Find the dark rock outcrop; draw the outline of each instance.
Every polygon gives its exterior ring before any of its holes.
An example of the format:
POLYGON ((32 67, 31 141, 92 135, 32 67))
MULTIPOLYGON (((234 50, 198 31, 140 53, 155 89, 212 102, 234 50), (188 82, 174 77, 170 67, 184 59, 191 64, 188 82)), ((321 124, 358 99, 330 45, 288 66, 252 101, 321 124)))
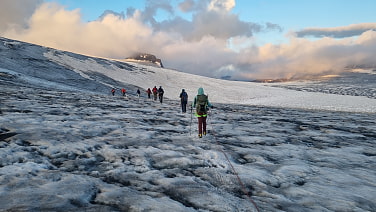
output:
POLYGON ((163 65, 161 59, 158 58, 154 55, 146 53, 137 53, 130 57, 126 58, 126 60, 135 60, 141 62, 147 62, 155 64, 163 68, 163 65))

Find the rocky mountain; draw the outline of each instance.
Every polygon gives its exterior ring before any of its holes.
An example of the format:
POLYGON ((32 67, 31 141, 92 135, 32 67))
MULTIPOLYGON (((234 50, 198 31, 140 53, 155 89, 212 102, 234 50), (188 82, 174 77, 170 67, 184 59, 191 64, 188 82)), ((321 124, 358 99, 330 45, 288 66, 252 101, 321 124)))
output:
POLYGON ((154 64, 158 66, 163 68, 164 67, 162 63, 161 59, 158 58, 154 55, 146 53, 137 53, 133 55, 132 56, 125 59, 127 61, 138 62, 145 63, 149 63, 154 64))

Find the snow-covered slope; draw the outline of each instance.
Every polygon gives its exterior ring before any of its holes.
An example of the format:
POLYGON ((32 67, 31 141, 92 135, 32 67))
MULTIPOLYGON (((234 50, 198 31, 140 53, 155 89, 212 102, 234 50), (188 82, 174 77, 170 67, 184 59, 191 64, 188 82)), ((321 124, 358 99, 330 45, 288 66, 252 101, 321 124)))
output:
POLYGON ((94 59, 78 60, 66 54, 54 54, 48 52, 44 55, 51 60, 63 64, 68 64, 76 71, 83 74, 94 70, 111 78, 127 84, 132 84, 145 89, 155 86, 161 86, 165 88, 165 97, 176 100, 182 88, 186 89, 190 96, 194 96, 199 87, 203 87, 210 98, 212 102, 242 104, 269 106, 328 110, 343 111, 366 112, 376 112, 376 100, 363 97, 348 96, 329 94, 296 91, 268 86, 271 84, 264 84, 249 82, 230 81, 210 78, 180 72, 173 70, 140 65, 133 63, 128 63, 134 67, 131 72, 122 66, 110 65, 110 66, 97 63, 94 59))
POLYGON ((142 91, 155 86, 164 88, 166 97, 172 99, 178 99, 179 94, 184 87, 192 99, 199 87, 203 87, 213 103, 228 103, 267 106, 341 111, 364 112, 376 112, 376 100, 360 96, 349 96, 311 92, 294 91, 282 88, 272 87, 268 84, 248 82, 231 81, 209 78, 180 72, 173 70, 137 64, 85 56, 42 47, 30 44, 9 40, 3 38, 0 46, 2 58, 0 68, 11 70, 10 74, 20 74, 24 80, 40 80, 39 84, 46 84, 46 88, 65 88, 69 87, 74 90, 78 89, 87 92, 109 93, 110 87, 124 87, 131 93, 135 93, 138 86, 142 91))

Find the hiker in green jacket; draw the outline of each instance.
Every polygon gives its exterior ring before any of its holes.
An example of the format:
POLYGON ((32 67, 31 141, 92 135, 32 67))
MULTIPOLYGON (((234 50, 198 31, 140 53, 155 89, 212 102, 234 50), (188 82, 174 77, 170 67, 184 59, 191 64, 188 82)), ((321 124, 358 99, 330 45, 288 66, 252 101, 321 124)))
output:
POLYGON ((198 133, 199 138, 202 138, 202 135, 206 135, 206 123, 208 108, 209 107, 213 108, 212 104, 209 102, 208 97, 208 96, 204 94, 204 89, 199 87, 197 96, 195 96, 194 100, 192 103, 192 108, 195 108, 196 110, 195 115, 198 119, 198 125, 199 135, 198 133))

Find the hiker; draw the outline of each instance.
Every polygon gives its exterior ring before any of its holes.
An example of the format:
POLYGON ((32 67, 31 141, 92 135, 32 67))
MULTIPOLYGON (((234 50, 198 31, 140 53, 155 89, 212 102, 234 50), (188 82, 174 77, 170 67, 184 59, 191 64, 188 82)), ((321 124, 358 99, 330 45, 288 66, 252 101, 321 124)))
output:
POLYGON ((115 94, 115 88, 112 88, 111 92, 114 97, 115 94))
POLYGON ((147 92, 148 96, 148 100, 149 99, 151 98, 151 94, 152 92, 150 88, 148 88, 146 92, 147 92))
POLYGON ((137 89, 137 96, 140 97, 140 91, 141 90, 137 89))
POLYGON ((123 96, 125 96, 126 92, 126 90, 127 89, 123 88, 121 90, 123 96))
POLYGON ((158 92, 160 103, 163 103, 163 97, 164 91, 161 85, 158 90, 158 92))
POLYGON ((185 89, 182 89, 182 92, 180 94, 181 103, 182 113, 186 113, 186 106, 188 102, 188 95, 185 91, 185 89))
POLYGON ((158 100, 157 99, 158 90, 155 85, 152 91, 154 97, 154 101, 158 100))
POLYGON ((198 133, 199 138, 202 138, 202 135, 206 135, 206 123, 208 107, 214 108, 210 102, 209 103, 208 96, 204 94, 204 89, 199 87, 197 96, 195 97, 193 102, 192 104, 192 108, 196 108, 195 116, 198 118, 198 127, 199 135, 198 133))

